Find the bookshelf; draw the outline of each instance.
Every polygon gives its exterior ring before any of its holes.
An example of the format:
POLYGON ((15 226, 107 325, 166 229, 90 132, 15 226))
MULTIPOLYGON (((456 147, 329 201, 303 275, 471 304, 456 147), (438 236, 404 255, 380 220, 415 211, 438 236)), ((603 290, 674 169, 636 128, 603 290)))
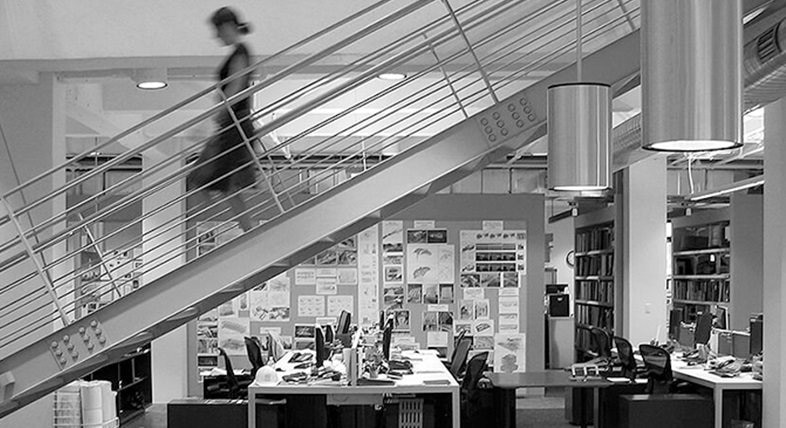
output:
POLYGON ((105 380, 111 382, 113 391, 117 391, 116 404, 120 425, 144 413, 145 409, 152 404, 152 386, 150 344, 138 348, 125 355, 121 361, 101 368, 85 377, 84 380, 105 380))
POLYGON ((728 308, 731 304, 731 286, 732 282, 730 224, 726 210, 721 210, 714 215, 708 214, 694 218, 686 217, 673 220, 672 255, 672 271, 671 280, 673 308, 683 308, 683 322, 694 322, 697 313, 707 311, 715 313, 718 305, 728 308))
POLYGON ((575 362, 581 362, 593 358, 591 350, 592 344, 590 331, 592 327, 599 327, 613 333, 615 320, 614 308, 615 304, 615 237, 613 211, 606 209, 576 218, 575 223, 574 309, 575 325, 575 362))

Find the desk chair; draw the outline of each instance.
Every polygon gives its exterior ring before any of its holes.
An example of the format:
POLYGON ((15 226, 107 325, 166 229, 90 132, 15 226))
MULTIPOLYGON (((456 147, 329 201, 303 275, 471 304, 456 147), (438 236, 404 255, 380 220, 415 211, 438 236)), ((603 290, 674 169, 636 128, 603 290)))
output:
POLYGON ((642 344, 638 347, 644 363, 648 379, 646 394, 665 394, 672 391, 673 377, 670 361, 670 354, 664 349, 657 346, 646 344, 642 344))
POLYGON ((492 390, 479 387, 479 382, 483 377, 483 373, 488 370, 487 360, 489 352, 482 352, 475 355, 467 362, 467 366, 465 374, 460 383, 460 399, 461 425, 467 427, 481 426, 488 423, 493 420, 494 402, 492 390))
POLYGON ((625 338, 614 336, 613 338, 620 362, 622 371, 622 376, 629 378, 632 382, 638 374, 643 374, 644 372, 643 368, 640 369, 635 358, 633 348, 630 342, 625 338))
POLYGON ((448 368, 452 375, 458 380, 461 378, 461 374, 467 360, 468 354, 472 344, 472 339, 468 337, 463 337, 457 342, 448 368))
POLYGON ((244 337, 244 339, 247 355, 252 367, 251 374, 251 378, 255 377, 257 370, 265 365, 262 356, 262 352, 260 344, 251 337, 244 337))
POLYGON ((223 398, 234 399, 240 397, 240 385, 236 376, 233 370, 231 362, 224 349, 219 347, 218 349, 219 353, 224 359, 225 367, 227 373, 225 382, 218 382, 207 386, 205 393, 209 394, 210 398, 223 398))

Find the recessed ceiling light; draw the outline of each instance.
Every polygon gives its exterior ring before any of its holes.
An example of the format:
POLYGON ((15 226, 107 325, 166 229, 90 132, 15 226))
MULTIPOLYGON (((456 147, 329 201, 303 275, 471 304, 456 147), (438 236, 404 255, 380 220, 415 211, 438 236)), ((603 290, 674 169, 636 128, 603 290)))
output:
POLYGON ((137 88, 145 90, 156 90, 165 88, 168 85, 167 80, 167 70, 164 68, 148 68, 144 69, 137 69, 134 74, 134 78, 137 88))
POLYGON ((389 73, 382 73, 377 76, 379 78, 385 80, 390 80, 394 81, 398 80, 402 80, 406 78, 406 74, 402 73, 399 73, 391 72, 389 73))

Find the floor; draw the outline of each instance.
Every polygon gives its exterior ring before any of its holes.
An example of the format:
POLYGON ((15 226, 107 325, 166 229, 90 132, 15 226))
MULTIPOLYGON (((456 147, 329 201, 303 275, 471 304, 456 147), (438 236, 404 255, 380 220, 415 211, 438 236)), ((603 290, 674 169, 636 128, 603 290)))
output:
MULTIPOLYGON (((566 421, 564 415, 564 398, 560 392, 551 392, 543 396, 535 396, 517 399, 517 428, 575 428, 566 421)), ((144 416, 135 419, 123 425, 123 428, 166 428, 166 404, 155 404, 147 410, 144 416)))

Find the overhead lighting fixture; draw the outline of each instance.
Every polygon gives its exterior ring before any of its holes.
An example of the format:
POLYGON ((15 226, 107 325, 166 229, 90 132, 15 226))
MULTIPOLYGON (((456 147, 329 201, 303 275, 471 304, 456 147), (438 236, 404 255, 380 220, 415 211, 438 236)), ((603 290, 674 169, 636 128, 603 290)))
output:
POLYGON ((641 24, 642 139, 643 148, 657 151, 686 152, 724 150, 742 146, 742 9, 741 0, 659 0, 641 2, 641 24))
POLYGON ((547 107, 548 131, 548 188, 555 191, 572 192, 603 191, 611 188, 611 153, 612 105, 610 85, 600 83, 581 82, 581 0, 577 0, 577 82, 553 85, 548 88, 547 107))
POLYGON ((164 68, 146 68, 134 70, 134 80, 136 83, 137 88, 145 90, 157 90, 165 88, 168 86, 167 75, 167 70, 164 68))
POLYGON ((685 199, 692 201, 699 201, 747 189, 763 185, 765 183, 765 179, 763 175, 759 175, 750 178, 734 182, 728 185, 717 188, 689 194, 685 199))
POLYGON ((383 80, 385 80, 396 81, 405 79, 407 76, 403 73, 390 72, 388 73, 382 73, 377 76, 379 78, 383 80))

